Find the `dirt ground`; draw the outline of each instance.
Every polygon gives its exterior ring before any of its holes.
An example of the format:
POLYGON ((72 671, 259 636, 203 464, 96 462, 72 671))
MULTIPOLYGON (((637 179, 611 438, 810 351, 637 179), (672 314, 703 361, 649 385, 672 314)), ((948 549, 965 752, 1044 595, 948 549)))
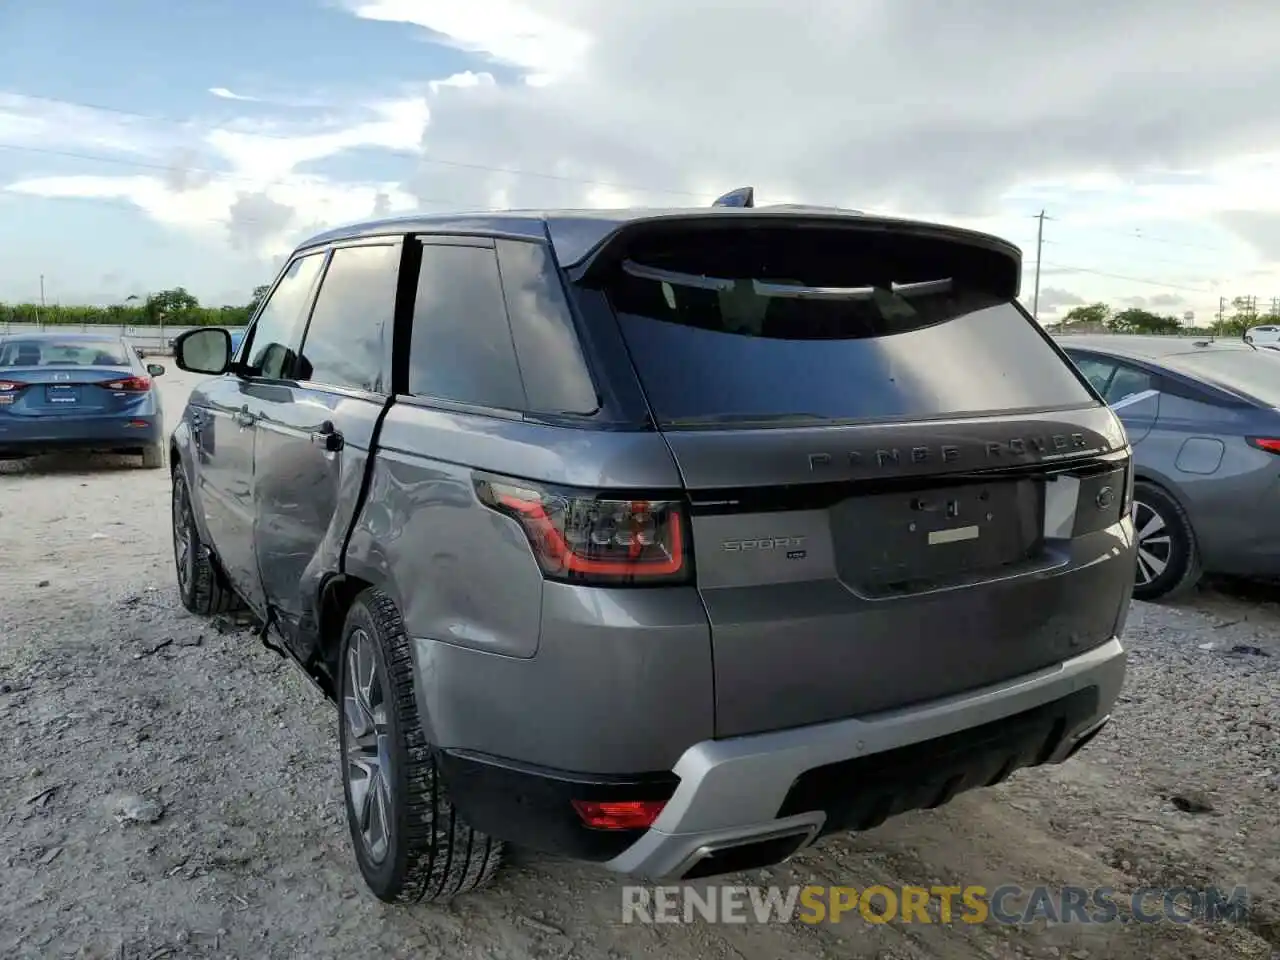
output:
MULTIPOLYGON (((1114 724, 1083 754, 1059 768, 1024 771, 1000 787, 964 795, 942 809, 899 817, 875 832, 833 840, 781 867, 736 879, 751 884, 1018 885, 1249 887, 1253 910, 1245 923, 869 924, 856 918, 839 924, 623 924, 621 881, 590 867, 518 854, 495 888, 445 907, 387 908, 364 891, 348 848, 337 761, 336 714, 300 674, 236 625, 199 620, 180 609, 172 569, 166 471, 144 471, 127 460, 100 458, 86 463, 61 458, 0 466, 0 958, 207 958, 629 958, 776 960, 783 958, 1268 958, 1280 954, 1280 597, 1260 587, 1244 594, 1209 590, 1176 607, 1135 604, 1127 635, 1133 666, 1114 724)), ((163 379, 170 420, 175 419, 193 379, 172 371, 163 379)))

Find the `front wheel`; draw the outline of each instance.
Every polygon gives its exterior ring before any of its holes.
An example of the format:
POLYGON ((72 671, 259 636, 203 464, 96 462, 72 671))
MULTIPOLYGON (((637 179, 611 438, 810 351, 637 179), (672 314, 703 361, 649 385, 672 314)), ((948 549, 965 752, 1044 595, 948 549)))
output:
POLYGON ((340 658, 340 744, 347 817, 358 866, 369 888, 381 900, 393 903, 444 902, 488 883, 500 865, 503 843, 471 828, 457 815, 447 797, 418 716, 410 642, 393 601, 373 588, 357 596, 345 620, 340 658))
POLYGON ((1151 483, 1137 482, 1134 489, 1134 523, 1137 542, 1137 553, 1134 598, 1140 600, 1172 599, 1191 590, 1199 581, 1201 573, 1194 534, 1189 519, 1180 504, 1161 488, 1151 483))

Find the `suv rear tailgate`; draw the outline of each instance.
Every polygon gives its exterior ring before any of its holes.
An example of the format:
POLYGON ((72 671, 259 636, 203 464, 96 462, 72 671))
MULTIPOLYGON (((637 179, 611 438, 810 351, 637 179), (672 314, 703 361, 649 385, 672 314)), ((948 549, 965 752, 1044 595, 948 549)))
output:
POLYGON ((1048 667, 1111 638, 1132 583, 1132 559, 1122 518, 1128 449, 1117 421, 1029 317, 1015 305, 1017 252, 942 238, 806 224, 800 229, 776 222, 727 232, 678 227, 629 246, 624 262, 592 268, 614 307, 636 371, 689 491, 698 584, 712 626, 717 736, 731 736, 877 712, 957 693, 1048 667))

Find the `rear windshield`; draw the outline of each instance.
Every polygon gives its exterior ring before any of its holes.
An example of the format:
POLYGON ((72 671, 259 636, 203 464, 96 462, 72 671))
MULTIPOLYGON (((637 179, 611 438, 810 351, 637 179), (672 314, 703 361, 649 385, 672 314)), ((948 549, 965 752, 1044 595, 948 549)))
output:
POLYGON ((30 339, 26 340, 8 340, 0 344, 0 367, 52 366, 131 366, 123 343, 118 341, 30 339))
POLYGON ((843 231, 773 229, 671 240, 647 250, 633 250, 603 284, 620 319, 623 335, 656 416, 666 427, 709 423, 940 418, 1010 410, 1055 409, 1096 403, 1070 366, 1055 352, 1038 329, 1012 302, 1011 262, 1007 257, 954 244, 843 231))
POLYGON ((1245 395, 1267 406, 1280 407, 1280 354, 1270 351, 1235 350, 1181 355, 1166 358, 1162 362, 1171 369, 1199 379, 1207 379, 1235 392, 1245 395))

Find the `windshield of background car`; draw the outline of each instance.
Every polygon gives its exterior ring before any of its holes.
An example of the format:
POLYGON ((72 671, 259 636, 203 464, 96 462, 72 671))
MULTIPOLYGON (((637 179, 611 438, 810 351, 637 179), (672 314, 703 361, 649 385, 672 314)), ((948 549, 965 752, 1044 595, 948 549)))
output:
POLYGON ((0 366, 10 367, 27 366, 110 366, 127 367, 131 365, 123 344, 117 341, 70 340, 64 341, 40 339, 10 340, 0 345, 0 366))
POLYGON ((858 420, 940 418, 1018 410, 1056 409, 1097 404, 1072 367, 1056 352, 1033 321, 1011 300, 1016 263, 1006 255, 947 241, 833 229, 769 228, 678 232, 644 248, 632 246, 629 259, 601 283, 619 317, 622 332, 654 413, 664 426, 699 425, 707 421, 858 420))
POLYGON ((1280 407, 1280 354, 1269 351, 1242 350, 1209 352, 1172 356, 1160 361, 1168 368, 1196 378, 1212 381, 1232 391, 1246 395, 1267 406, 1280 407))

